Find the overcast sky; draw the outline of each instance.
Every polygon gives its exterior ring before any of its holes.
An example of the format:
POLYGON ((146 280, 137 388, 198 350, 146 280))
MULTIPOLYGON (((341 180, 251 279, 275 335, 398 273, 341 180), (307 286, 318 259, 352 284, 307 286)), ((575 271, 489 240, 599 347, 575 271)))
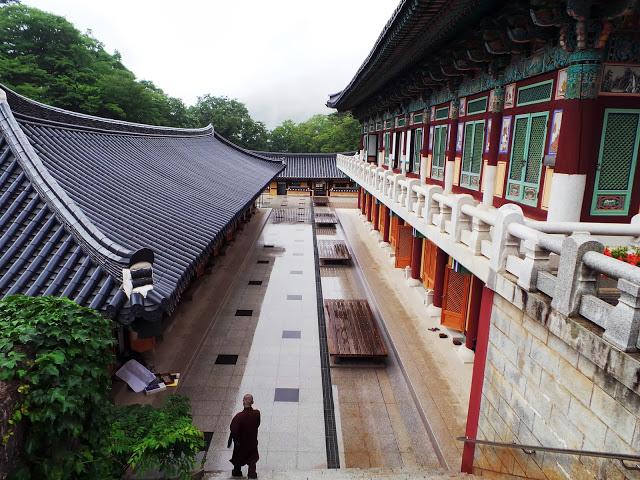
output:
POLYGON ((151 80, 170 95, 181 98, 188 104, 193 104, 198 96, 207 93, 237 98, 246 104, 254 118, 264 121, 270 129, 285 119, 301 121, 316 113, 330 112, 324 105, 328 95, 344 88, 363 61, 400 0, 183 0, 179 2, 163 0, 22 0, 27 4, 65 17, 83 31, 91 29, 95 37, 104 43, 109 52, 120 51, 124 63, 138 78, 151 80))

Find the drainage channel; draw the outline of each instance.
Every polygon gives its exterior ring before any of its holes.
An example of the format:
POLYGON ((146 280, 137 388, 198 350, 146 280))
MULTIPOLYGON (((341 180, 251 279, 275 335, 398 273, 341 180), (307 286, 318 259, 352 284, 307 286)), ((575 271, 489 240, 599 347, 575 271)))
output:
MULTIPOLYGON (((334 377, 334 384, 348 392, 351 387, 349 370, 358 371, 354 376, 364 382, 361 388, 371 388, 372 396, 377 393, 376 385, 367 386, 368 377, 373 384, 377 380, 381 386, 386 381, 391 387, 393 398, 400 406, 400 421, 398 421, 398 412, 390 410, 393 405, 384 400, 388 412, 378 411, 377 424, 387 420, 383 418, 385 413, 389 416, 389 424, 394 434, 401 460, 399 465, 396 461, 397 455, 392 455, 383 450, 375 458, 371 457, 369 465, 364 464, 360 465, 358 454, 345 455, 345 467, 404 467, 408 455, 402 452, 401 438, 408 433, 411 440, 412 453, 417 464, 426 467, 437 467, 449 469, 448 465, 432 429, 428 418, 420 406, 416 393, 409 380, 406 370, 392 341, 376 300, 368 284, 352 248, 336 213, 337 223, 334 230, 314 227, 314 239, 317 263, 317 238, 345 241, 352 256, 352 261, 350 265, 317 266, 318 280, 318 316, 322 316, 324 323, 323 292, 325 298, 362 299, 367 300, 381 331, 382 336, 389 347, 389 356, 385 365, 380 366, 352 365, 335 365, 336 377, 338 372, 345 373, 341 380, 334 377), (367 373, 367 370, 376 372, 375 376, 367 373), (416 416, 420 418, 422 422, 415 423, 416 416)), ((340 417, 345 425, 342 432, 346 451, 353 451, 353 447, 348 444, 351 438, 349 431, 354 422, 341 413, 340 417)), ((381 437, 377 425, 368 435, 373 446, 377 447, 381 437)), ((320 328, 326 340, 326 331, 324 325, 320 328)), ((338 402, 342 408, 343 400, 341 395, 338 402)), ((372 448, 367 443, 366 448, 372 448)))

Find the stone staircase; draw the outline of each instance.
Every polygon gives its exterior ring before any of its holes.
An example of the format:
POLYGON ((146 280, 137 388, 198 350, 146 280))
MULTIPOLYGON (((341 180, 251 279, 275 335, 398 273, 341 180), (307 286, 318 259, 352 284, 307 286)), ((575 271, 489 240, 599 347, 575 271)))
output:
MULTIPOLYGON (((442 470, 407 468, 373 468, 367 469, 348 468, 344 469, 321 469, 305 471, 272 471, 258 472, 258 479, 263 480, 376 480, 418 480, 473 479, 480 477, 457 472, 449 472, 442 470)), ((224 472, 207 472, 202 479, 209 480, 220 480, 233 479, 229 471, 224 472)))

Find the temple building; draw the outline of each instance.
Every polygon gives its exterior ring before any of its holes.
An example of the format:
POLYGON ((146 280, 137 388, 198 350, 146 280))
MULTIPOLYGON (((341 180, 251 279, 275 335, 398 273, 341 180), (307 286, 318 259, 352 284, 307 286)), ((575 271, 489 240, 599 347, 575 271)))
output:
POLYGON ((405 270, 409 288, 419 289, 429 315, 437 315, 442 329, 462 333, 467 350, 474 352, 472 377, 462 453, 462 471, 532 478, 633 478, 619 463, 571 453, 542 454, 545 447, 596 452, 638 453, 640 446, 640 387, 631 378, 640 374, 638 352, 640 269, 609 256, 607 246, 632 251, 640 235, 640 174, 637 161, 640 138, 640 46, 638 7, 634 1, 401 1, 364 62, 343 91, 330 95, 327 105, 341 112, 351 112, 362 123, 362 141, 357 155, 338 155, 338 167, 360 186, 358 202, 363 218, 397 267, 405 270), (516 447, 525 444, 542 448, 530 457, 516 447))
POLYGON ((281 161, 285 164, 285 168, 269 186, 269 195, 326 196, 357 196, 358 189, 354 182, 345 174, 337 168, 336 161, 337 153, 289 153, 267 152, 254 152, 262 156, 281 161))
POLYGON ((238 229, 253 213, 255 199, 282 169, 282 163, 239 148, 217 134, 211 126, 191 130, 135 124, 83 115, 40 104, 7 90, 0 90, 0 298, 11 294, 48 295, 67 297, 82 305, 97 309, 115 321, 120 350, 146 350, 153 347, 155 337, 162 333, 188 286, 203 274, 238 229))

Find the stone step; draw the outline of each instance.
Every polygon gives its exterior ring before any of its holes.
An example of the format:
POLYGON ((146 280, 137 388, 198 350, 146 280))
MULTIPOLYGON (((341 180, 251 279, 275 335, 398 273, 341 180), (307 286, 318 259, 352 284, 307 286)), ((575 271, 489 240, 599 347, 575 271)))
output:
MULTIPOLYGON (((372 468, 368 469, 350 468, 343 469, 321 469, 306 471, 268 471, 258 472, 258 478, 262 480, 367 480, 433 480, 456 479, 473 479, 479 477, 458 472, 450 472, 443 470, 404 468, 372 468)), ((223 472, 207 472, 203 478, 207 480, 214 480, 233 479, 229 471, 223 472)))

